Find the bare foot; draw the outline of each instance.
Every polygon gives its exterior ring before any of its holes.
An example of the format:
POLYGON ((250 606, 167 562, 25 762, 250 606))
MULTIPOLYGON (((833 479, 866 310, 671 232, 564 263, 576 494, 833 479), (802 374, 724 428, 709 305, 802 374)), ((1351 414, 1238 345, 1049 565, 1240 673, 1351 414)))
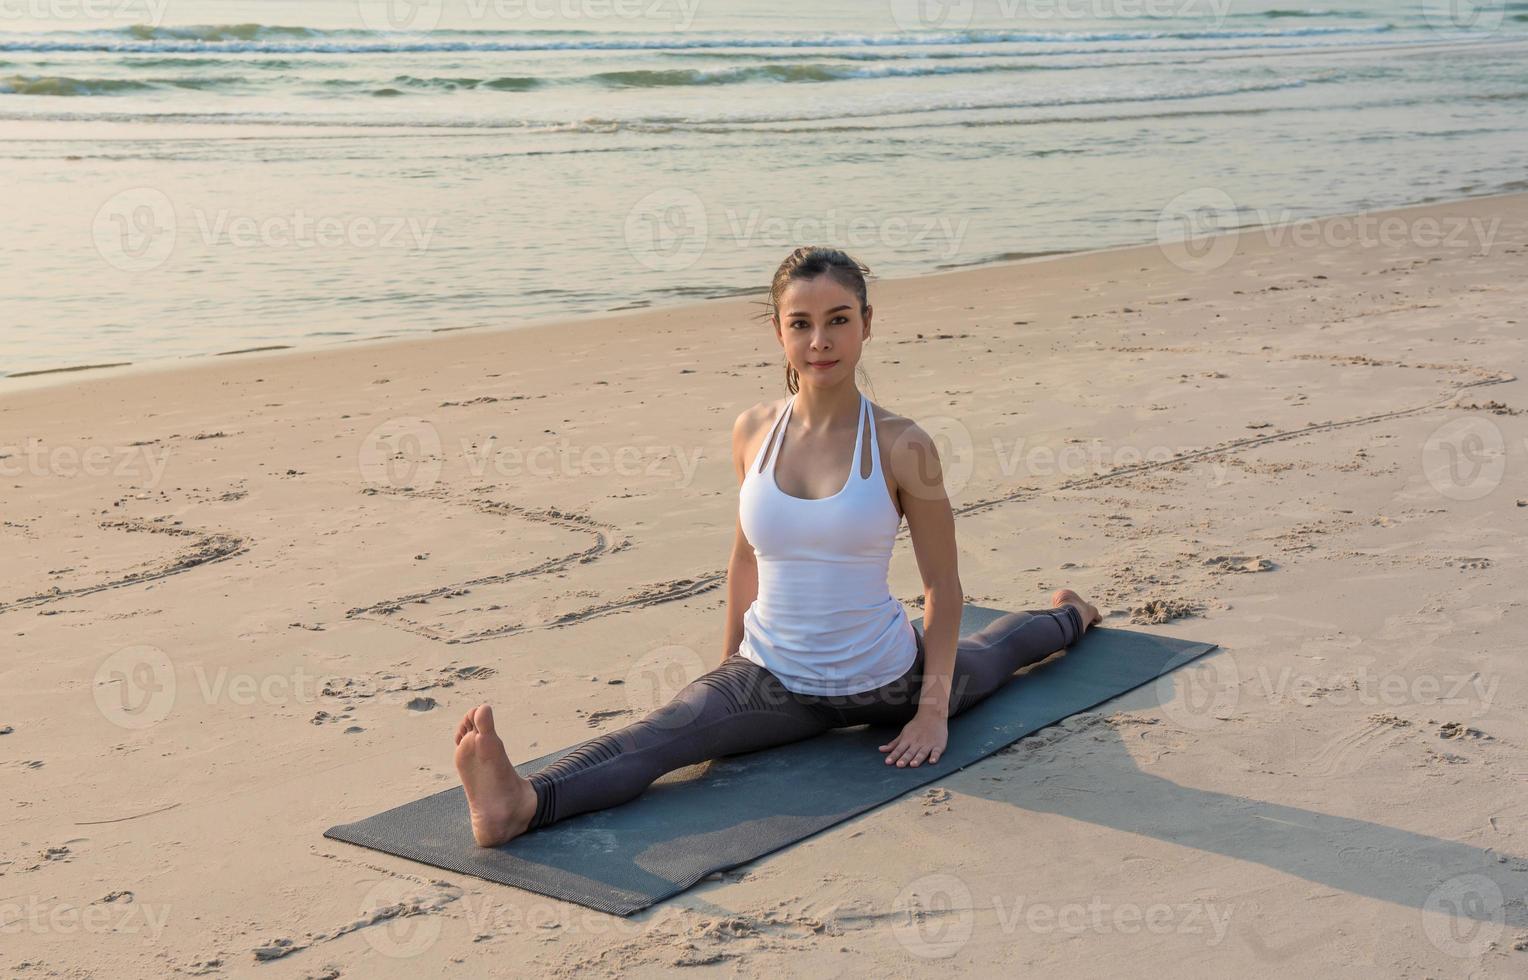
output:
POLYGON ((1101 622, 1102 617, 1098 609, 1081 598, 1075 591, 1068 589, 1059 589, 1052 595, 1052 607, 1058 607, 1069 604, 1076 607, 1081 615, 1085 632, 1088 627, 1101 622))
POLYGON ((479 846, 490 847, 500 845, 526 831, 536 811, 537 797, 534 787, 516 772, 509 760, 504 744, 495 731, 492 710, 486 703, 469 711, 456 730, 455 764, 466 792, 474 838, 479 846))

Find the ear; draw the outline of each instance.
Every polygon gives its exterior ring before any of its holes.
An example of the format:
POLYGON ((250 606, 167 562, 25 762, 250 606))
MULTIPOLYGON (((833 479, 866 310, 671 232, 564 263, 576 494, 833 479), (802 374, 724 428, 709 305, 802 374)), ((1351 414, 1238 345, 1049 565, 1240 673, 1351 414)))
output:
POLYGON ((867 304, 863 312, 862 317, 864 326, 862 336, 862 340, 866 340, 870 338, 871 325, 873 313, 873 306, 867 304))

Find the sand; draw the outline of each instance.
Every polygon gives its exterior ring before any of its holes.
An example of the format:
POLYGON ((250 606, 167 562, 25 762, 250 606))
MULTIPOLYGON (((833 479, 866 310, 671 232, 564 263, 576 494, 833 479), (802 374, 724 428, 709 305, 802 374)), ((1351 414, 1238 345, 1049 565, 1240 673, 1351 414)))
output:
MULTIPOLYGON (((1150 245, 872 283, 876 331, 866 351, 867 395, 943 440, 968 602, 1032 609, 1065 584, 1101 605, 1107 622, 1221 644, 1202 664, 1044 731, 963 772, 624 920, 322 838, 322 830, 456 784, 450 733, 467 707, 492 702, 513 759, 527 759, 629 722, 718 659, 737 490, 728 455, 730 423, 745 406, 784 394, 779 349, 750 298, 519 329, 217 358, 165 368, 100 370, 0 391, 1 806, 0 973, 24 977, 209 975, 293 977, 882 974, 1520 976, 1528 969, 1528 668, 1523 659, 1528 520, 1527 196, 1517 194, 1389 212, 1408 240, 1354 240, 1351 216, 1278 236, 1248 231, 1204 262, 1150 245), (1429 240, 1428 224, 1495 232, 1429 240)), ((892 564, 892 592, 918 615, 921 585, 905 528, 892 564)))

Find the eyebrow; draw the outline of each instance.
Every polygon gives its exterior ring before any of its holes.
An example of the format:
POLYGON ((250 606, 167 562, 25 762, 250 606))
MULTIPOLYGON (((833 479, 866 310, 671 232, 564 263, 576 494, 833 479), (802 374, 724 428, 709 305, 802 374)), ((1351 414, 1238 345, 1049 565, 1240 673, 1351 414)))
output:
MULTIPOLYGON (((852 309, 851 305, 845 304, 826 311, 829 315, 840 311, 852 309)), ((788 314, 788 318, 805 317, 811 315, 804 311, 797 311, 788 314)))

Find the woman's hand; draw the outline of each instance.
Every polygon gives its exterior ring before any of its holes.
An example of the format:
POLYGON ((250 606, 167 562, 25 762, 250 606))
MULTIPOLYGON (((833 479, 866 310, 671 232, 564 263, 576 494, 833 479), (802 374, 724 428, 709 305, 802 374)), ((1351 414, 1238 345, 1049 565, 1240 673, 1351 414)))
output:
POLYGON ((947 718, 936 713, 920 710, 904 727, 896 739, 878 748, 887 754, 885 764, 895 763, 899 767, 917 767, 926 759, 930 764, 937 763, 947 744, 947 718))

